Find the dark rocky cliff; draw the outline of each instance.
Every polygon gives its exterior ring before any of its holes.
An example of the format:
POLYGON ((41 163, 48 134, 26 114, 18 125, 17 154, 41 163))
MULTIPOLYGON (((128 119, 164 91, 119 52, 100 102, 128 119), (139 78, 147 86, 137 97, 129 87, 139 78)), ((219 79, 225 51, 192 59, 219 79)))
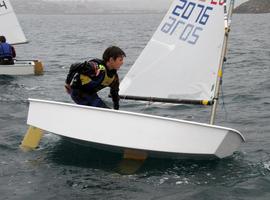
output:
POLYGON ((237 13, 270 13, 270 0, 250 0, 242 4, 236 8, 235 8, 234 12, 237 13))

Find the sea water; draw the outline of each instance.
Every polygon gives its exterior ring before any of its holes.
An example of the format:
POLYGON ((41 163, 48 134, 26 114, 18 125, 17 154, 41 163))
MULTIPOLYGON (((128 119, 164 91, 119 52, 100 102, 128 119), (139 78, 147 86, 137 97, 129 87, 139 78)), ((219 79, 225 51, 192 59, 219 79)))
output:
MULTIPOLYGON (((100 57, 107 46, 116 45, 124 49, 127 55, 125 62, 119 73, 121 80, 127 72, 151 37, 162 18, 164 14, 112 14, 109 15, 19 15, 20 22, 30 43, 23 45, 15 46, 19 59, 39 59, 45 64, 45 73, 41 76, 0 76, 0 199, 182 199, 252 199, 266 200, 270 199, 270 80, 270 29, 269 25, 270 14, 252 15, 234 15, 229 41, 229 46, 216 122, 218 124, 236 129, 244 134, 246 141, 233 156, 222 160, 202 161, 148 159, 135 174, 125 175, 119 173, 118 167, 121 159, 120 155, 93 149, 67 142, 54 135, 47 133, 43 137, 38 150, 25 153, 20 150, 19 145, 28 127, 26 123, 28 107, 28 98, 35 98, 67 102, 72 102, 70 98, 64 91, 64 81, 69 67, 71 63, 85 60, 94 57, 100 57)), ((154 105, 120 101, 121 109, 201 122, 209 122, 210 108, 184 105, 163 107, 154 105)), ((104 90, 100 94, 110 106, 112 101, 107 97, 108 90, 104 90)), ((122 125, 120 120, 111 130, 115 130, 122 125)), ((89 122, 89 130, 96 125, 89 122)))

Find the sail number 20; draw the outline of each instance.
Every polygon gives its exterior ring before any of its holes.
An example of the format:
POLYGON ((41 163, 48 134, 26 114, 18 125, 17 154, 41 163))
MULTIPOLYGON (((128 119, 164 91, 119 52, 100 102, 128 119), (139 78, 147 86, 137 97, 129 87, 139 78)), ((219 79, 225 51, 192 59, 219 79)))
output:
POLYGON ((161 28, 161 31, 167 34, 173 35, 172 34, 177 30, 181 31, 180 32, 179 39, 183 41, 185 41, 191 44, 196 44, 196 43, 199 38, 200 34, 199 33, 203 30, 203 26, 205 26, 210 16, 209 14, 213 9, 213 7, 207 6, 205 6, 201 4, 197 4, 193 2, 186 0, 179 0, 179 4, 176 5, 173 10, 167 21, 165 22, 161 28), (193 16, 192 18, 194 20, 190 20, 191 16, 193 16), (198 15, 194 17, 194 14, 198 15))

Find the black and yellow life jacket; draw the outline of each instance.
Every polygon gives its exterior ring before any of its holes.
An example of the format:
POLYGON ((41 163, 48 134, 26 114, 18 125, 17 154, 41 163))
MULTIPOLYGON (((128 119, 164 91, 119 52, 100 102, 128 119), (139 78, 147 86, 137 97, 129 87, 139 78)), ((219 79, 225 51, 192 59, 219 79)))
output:
POLYGON ((83 63, 75 63, 71 65, 68 75, 66 79, 66 83, 70 85, 72 89, 78 89, 84 92, 89 93, 93 93, 98 91, 104 88, 105 87, 110 86, 115 79, 116 77, 116 70, 108 70, 103 60, 97 59, 92 59, 94 60, 86 61, 83 63), (97 67, 100 71, 99 75, 95 77, 95 72, 94 68, 97 67))

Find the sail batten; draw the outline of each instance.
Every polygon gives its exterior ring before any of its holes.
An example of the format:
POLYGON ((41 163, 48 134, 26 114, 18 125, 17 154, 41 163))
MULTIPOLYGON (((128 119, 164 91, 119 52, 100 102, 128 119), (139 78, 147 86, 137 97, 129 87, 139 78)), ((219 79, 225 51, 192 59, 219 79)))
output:
POLYGON ((171 99, 188 99, 198 101, 205 99, 212 101, 215 97, 216 80, 217 80, 219 64, 221 57, 225 31, 224 26, 224 7, 221 3, 213 4, 214 1, 184 0, 175 0, 172 4, 156 31, 142 52, 123 80, 120 85, 120 95, 125 96, 138 96, 171 99))
POLYGON ((9 0, 3 0, 1 1, 0 2, 0 35, 4 35, 6 38, 8 43, 13 44, 20 44, 27 43, 27 40, 21 27, 19 23, 15 13, 11 4, 9 0))

